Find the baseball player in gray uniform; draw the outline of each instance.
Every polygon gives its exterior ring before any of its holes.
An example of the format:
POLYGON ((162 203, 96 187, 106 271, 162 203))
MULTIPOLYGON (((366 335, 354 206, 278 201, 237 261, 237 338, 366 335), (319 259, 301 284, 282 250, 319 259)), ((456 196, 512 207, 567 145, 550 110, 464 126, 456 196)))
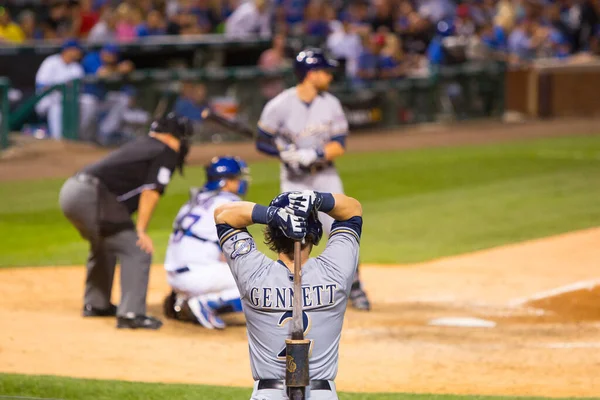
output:
POLYGON ((337 374, 339 345, 346 307, 359 257, 359 244, 362 227, 362 208, 358 201, 345 195, 306 191, 283 193, 276 197, 268 207, 249 202, 233 202, 219 206, 215 211, 215 221, 222 249, 240 291, 247 327, 252 374, 255 381, 252 400, 288 399, 285 383, 286 367, 286 339, 290 337, 291 329, 293 289, 294 240, 303 239, 301 255, 304 338, 311 341, 309 359, 310 386, 306 388, 306 398, 320 400, 338 399, 334 382, 337 374), (258 250, 246 227, 255 223, 265 224, 265 241, 278 256, 278 260, 274 261, 258 250), (319 257, 309 258, 313 246, 318 244, 323 233, 322 226, 317 216, 318 211, 326 213, 334 220, 326 247, 319 257))
MULTIPOLYGON (((258 150, 269 155, 279 157, 281 161, 280 176, 280 192, 311 190, 324 191, 334 193, 343 193, 343 186, 334 164, 334 160, 345 153, 345 143, 349 128, 343 109, 339 100, 327 91, 333 78, 331 70, 337 66, 337 62, 327 58, 319 48, 308 48, 299 53, 295 60, 295 71, 299 81, 297 86, 287 89, 267 103, 258 122, 258 139, 256 145, 258 150)), ((360 310, 370 310, 370 304, 360 282, 357 268, 350 297, 353 306, 360 310)), ((320 213, 319 217, 327 233, 331 230, 333 219, 324 213, 320 213)))

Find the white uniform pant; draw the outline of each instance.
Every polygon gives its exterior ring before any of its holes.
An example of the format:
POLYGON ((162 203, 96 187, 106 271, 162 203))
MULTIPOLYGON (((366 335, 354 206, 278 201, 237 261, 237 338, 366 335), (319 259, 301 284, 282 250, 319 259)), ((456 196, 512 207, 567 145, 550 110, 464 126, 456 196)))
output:
POLYGON ((240 294, 235 281, 227 263, 223 262, 215 262, 214 264, 200 265, 196 265, 192 264, 188 265, 189 271, 180 273, 168 271, 167 276, 168 283, 174 291, 189 299, 199 297, 207 301, 227 301, 240 298, 240 294))
MULTIPOLYGON (((310 190, 331 193, 343 193, 343 184, 335 168, 331 167, 323 170, 312 175, 307 175, 299 179, 289 180, 287 177, 287 173, 282 166, 281 181, 281 192, 298 191, 310 190)), ((324 228, 324 237, 328 236, 334 219, 325 213, 319 212, 319 218, 324 228)))
MULTIPOLYGON (((49 132, 52 138, 58 140, 62 139, 63 135, 62 117, 63 115, 62 96, 57 93, 53 93, 40 101, 36 107, 36 112, 41 116, 45 116, 47 119, 49 132)), ((80 131, 79 135, 85 138, 85 133, 96 116, 96 100, 94 96, 87 94, 81 94, 79 100, 80 111, 79 126, 80 131)))
MULTIPOLYGON (((285 400, 289 399, 285 390, 267 389, 257 390, 258 385, 258 381, 254 381, 254 389, 252 395, 251 400, 285 400)), ((306 388, 306 400, 338 400, 338 398, 334 381, 329 381, 332 390, 319 390, 311 391, 310 388, 306 388)))

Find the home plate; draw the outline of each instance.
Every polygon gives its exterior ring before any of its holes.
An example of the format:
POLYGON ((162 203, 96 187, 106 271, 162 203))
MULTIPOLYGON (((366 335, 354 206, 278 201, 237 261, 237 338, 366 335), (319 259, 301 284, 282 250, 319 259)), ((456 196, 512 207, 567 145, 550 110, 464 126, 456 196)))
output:
POLYGON ((442 326, 465 327, 471 327, 492 328, 496 326, 496 322, 481 319, 477 318, 465 317, 444 317, 430 320, 428 324, 434 326, 442 326))

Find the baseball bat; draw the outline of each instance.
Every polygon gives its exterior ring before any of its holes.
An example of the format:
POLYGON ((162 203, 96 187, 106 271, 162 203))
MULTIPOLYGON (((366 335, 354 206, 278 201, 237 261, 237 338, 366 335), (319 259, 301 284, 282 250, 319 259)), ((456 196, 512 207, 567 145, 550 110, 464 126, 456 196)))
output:
POLYGON ((212 121, 223 127, 240 134, 249 138, 254 139, 255 135, 254 131, 247 125, 239 120, 233 119, 228 118, 208 108, 206 108, 202 111, 201 115, 204 120, 212 121))
POLYGON ((291 340, 286 340, 287 359, 286 364, 286 383, 288 387, 288 397, 292 400, 305 400, 305 395, 306 387, 309 383, 308 358, 308 351, 309 341, 304 339, 303 315, 302 306, 301 258, 301 241, 294 241, 294 284, 292 318, 292 334, 291 340))
POLYGON ((166 98, 167 97, 161 97, 158 102, 153 114, 153 118, 157 119, 165 115, 167 108, 168 102, 166 98))
POLYGON ((302 310, 302 294, 301 269, 301 241, 294 241, 294 288, 293 299, 292 322, 292 340, 304 340, 304 334, 302 310))

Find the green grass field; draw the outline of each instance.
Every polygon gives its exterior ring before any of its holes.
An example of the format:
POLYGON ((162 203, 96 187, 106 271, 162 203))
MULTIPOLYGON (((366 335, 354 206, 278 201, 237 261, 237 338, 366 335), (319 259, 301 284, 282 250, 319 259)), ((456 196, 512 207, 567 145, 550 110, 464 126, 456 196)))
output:
MULTIPOLYGON (((338 164, 347 193, 361 200, 364 210, 364 231, 361 247, 362 261, 366 263, 407 263, 421 261, 600 225, 600 184, 600 136, 570 137, 526 141, 495 145, 426 149, 398 152, 347 154, 338 164)), ((53 265, 82 264, 86 257, 86 246, 58 210, 57 197, 63 178, 43 181, 0 182, 0 266, 53 265)), ((27 396, 67 399, 146 399, 243 399, 249 397, 250 389, 79 380, 64 378, 0 374, 0 395, 27 396)), ((187 198, 188 186, 203 184, 202 168, 188 168, 185 179, 176 178, 161 202, 151 224, 151 234, 157 248, 155 262, 162 262, 173 217, 187 198)), ((278 192, 278 168, 275 161, 251 164, 253 180, 248 200, 266 203, 278 192)), ((435 399, 454 400, 468 397, 406 394, 341 394, 340 399, 435 399)), ((252 232, 259 236, 260 231, 253 227, 252 232)))
MULTIPOLYGON (((401 152, 349 154, 338 163, 347 193, 359 199, 364 207, 364 233, 361 248, 362 262, 395 264, 421 261, 564 232, 599 225, 600 221, 600 187, 597 183, 600 172, 600 137, 586 136, 533 140, 497 145, 426 149, 401 152)), ((53 265, 83 264, 86 256, 86 246, 58 209, 57 197, 63 178, 43 181, 20 181, 0 183, 0 266, 53 265)), ((162 200, 151 223, 151 232, 157 251, 154 262, 162 263, 172 220, 180 206, 187 200, 188 186, 203 184, 203 169, 188 168, 185 179, 177 177, 162 200)), ((248 200, 266 203, 278 193, 278 167, 274 161, 251 164, 253 180, 248 200)), ((252 232, 260 236, 260 230, 253 226, 252 232)))
MULTIPOLYGON (((6 374, 0 376, 0 400, 2 395, 11 396, 18 396, 22 400, 26 400, 22 396, 70 400, 228 400, 249 399, 253 390, 240 388, 171 384, 128 382, 76 379, 45 376, 30 376, 6 374)), ((471 396, 421 394, 373 394, 339 393, 340 400, 389 400, 396 399, 419 400, 450 400, 511 399, 532 400, 541 398, 529 397, 471 396)))

